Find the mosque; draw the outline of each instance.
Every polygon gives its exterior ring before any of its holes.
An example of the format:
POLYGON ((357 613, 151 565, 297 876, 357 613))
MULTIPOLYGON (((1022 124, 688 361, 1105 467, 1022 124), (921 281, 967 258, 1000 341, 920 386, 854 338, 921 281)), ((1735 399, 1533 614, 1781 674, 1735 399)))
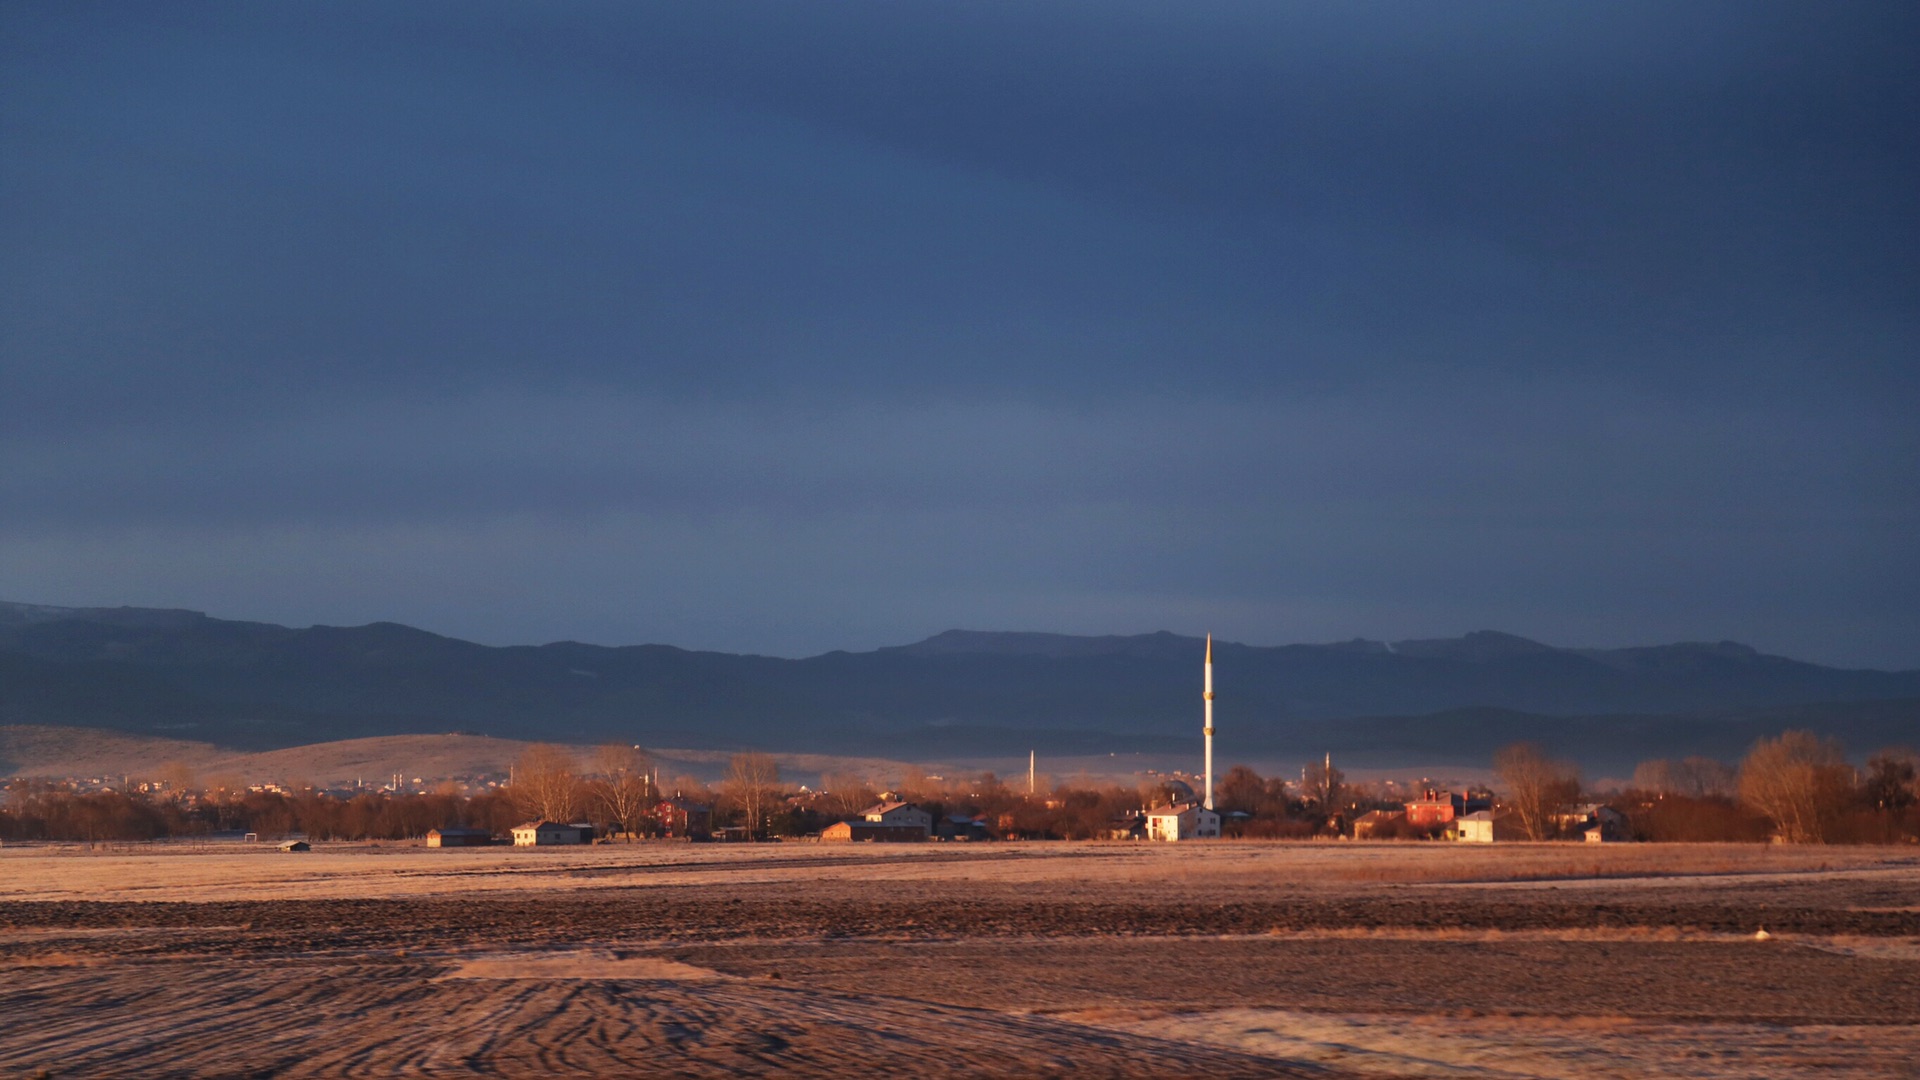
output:
POLYGON ((1152 808, 1146 813, 1146 834, 1148 839, 1171 841, 1216 838, 1221 836, 1221 817, 1214 807, 1213 758, 1214 720, 1213 662, 1210 633, 1207 637, 1203 682, 1205 759, 1203 792, 1199 799, 1175 798, 1165 805, 1152 808))

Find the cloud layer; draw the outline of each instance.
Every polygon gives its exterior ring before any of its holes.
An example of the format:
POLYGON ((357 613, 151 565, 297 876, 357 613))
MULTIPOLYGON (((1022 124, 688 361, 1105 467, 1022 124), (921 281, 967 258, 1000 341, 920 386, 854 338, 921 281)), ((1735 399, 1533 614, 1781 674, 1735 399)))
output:
POLYGON ((1418 636, 1493 626, 1577 645, 1730 637, 1817 660, 1920 665, 1920 443, 1916 415, 1915 17, 1899 10, 1547 5, 1440 15, 1418 7, 1274 11, 1269 5, 661 6, 84 7, 16 3, 0 17, 0 365, 0 596, 53 603, 159 603, 294 623, 394 618, 495 643, 570 637, 800 654, 897 642, 955 625, 1105 632, 1206 628, 1251 641, 1418 636))

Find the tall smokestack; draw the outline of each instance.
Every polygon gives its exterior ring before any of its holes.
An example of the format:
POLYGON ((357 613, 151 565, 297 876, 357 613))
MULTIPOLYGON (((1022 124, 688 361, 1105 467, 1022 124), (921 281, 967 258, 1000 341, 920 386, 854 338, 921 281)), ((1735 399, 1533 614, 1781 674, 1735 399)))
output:
POLYGON ((1205 745, 1204 808, 1210 811, 1214 809, 1213 798, 1214 793, 1213 776, 1213 740, 1214 732, 1213 709, 1213 671, 1211 651, 1211 636, 1209 632, 1207 639, 1204 669, 1204 691, 1203 696, 1205 711, 1204 731, 1205 745))
POLYGON ((1037 751, 1030 749, 1029 780, 1029 796, 1032 797, 1035 793, 1036 789, 1035 784, 1035 771, 1037 751))

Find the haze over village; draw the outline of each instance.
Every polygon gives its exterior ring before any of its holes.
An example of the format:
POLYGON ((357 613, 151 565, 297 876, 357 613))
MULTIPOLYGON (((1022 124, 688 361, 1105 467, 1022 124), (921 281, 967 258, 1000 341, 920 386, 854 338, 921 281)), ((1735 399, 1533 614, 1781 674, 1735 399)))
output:
POLYGON ((876 3, 85 4, 0 4, 0 1017, 0 1076, 717 1076, 1908 1077, 1920 1055, 1920 208, 1920 12, 1900 4, 1615 4, 876 3))
MULTIPOLYGON (((528 660, 392 627, 311 631, 229 624, 191 612, 0 605, 0 654, 22 660, 43 719, 82 720, 115 736, 75 740, 63 726, 19 725, 5 730, 0 752, 18 779, 0 809, 0 837, 60 842, 243 835, 278 840, 424 840, 429 846, 783 838, 857 841, 1310 838, 1914 842, 1920 840, 1919 754, 1890 743, 1854 765, 1835 730, 1896 737, 1910 731, 1915 699, 1815 702, 1843 684, 1880 695, 1920 689, 1920 673, 1843 672, 1756 654, 1732 643, 1627 652, 1557 650, 1507 635, 1480 633, 1453 642, 1347 643, 1329 651, 1343 663, 1414 659, 1430 683, 1496 664, 1491 680, 1507 692, 1721 697, 1723 706, 1689 724, 1660 716, 1672 755, 1591 783, 1551 726, 1595 728, 1608 740, 1633 730, 1628 717, 1498 717, 1539 737, 1495 745, 1499 727, 1470 707, 1387 721, 1368 717, 1331 722, 1287 708, 1310 669, 1298 662, 1272 671, 1282 695, 1242 698, 1255 711, 1232 725, 1215 783, 1215 642, 1192 648, 1171 634, 1146 639, 944 634, 886 670, 905 723, 872 725, 857 696, 837 690, 864 677, 844 654, 822 700, 755 705, 787 723, 838 704, 757 748, 650 749, 610 738, 593 749, 528 737, 591 729, 686 731, 684 716, 724 715, 730 706, 708 689, 648 713, 621 684, 622 650, 601 650, 596 661, 577 648, 548 659, 545 680, 526 681, 528 660), (1329 749, 1303 765, 1269 776, 1256 771, 1243 747, 1272 753, 1294 719, 1294 737, 1328 741, 1331 727, 1361 726, 1374 741, 1419 728, 1433 730, 1452 745, 1441 766, 1350 779, 1329 749), (1075 692, 1096 703, 1112 690, 1110 661, 1168 674, 1147 660, 1187 652, 1187 719, 1158 722, 1129 739, 1122 711, 1090 714, 1041 704, 1075 692), (136 698, 101 698, 110 664, 128 681, 166 673, 178 691, 225 686, 225 696, 158 719, 136 698), (358 716, 336 687, 360 685, 359 705, 432 703, 456 711, 515 663, 523 696, 507 715, 455 711, 358 716), (1022 703, 979 694, 974 701, 949 696, 955 683, 1020 685, 1020 680, 965 663, 1011 657, 1029 672, 1022 703), (285 746, 329 724, 391 729, 469 723, 485 731, 365 737, 285 746), (215 744, 154 736, 154 729, 234 734, 267 748, 240 754, 215 744), (910 759, 927 733, 968 756, 946 763, 910 759), (1083 752, 1055 760, 1042 778, 1037 741, 1072 741, 1083 752), (320 691, 341 711, 274 722, 320 691), (1700 751, 1761 731, 1738 761, 1721 761, 1700 751), (1779 703, 1772 710, 1727 709, 1754 691, 1779 703), (1827 728, 1766 732, 1786 714, 1827 728), (306 670, 282 677, 288 658, 307 655, 306 670), (1030 715, 1083 726, 1002 722, 1030 715), (454 648, 465 654, 452 668, 433 659, 454 648), (1023 776, 1011 740, 1029 743, 1023 776), (820 750, 859 744, 864 758, 820 750), (316 657, 303 639, 330 639, 316 657), (381 692, 380 683, 408 687, 405 695, 381 692)), ((658 649, 647 656, 641 688, 672 682, 658 649)), ((740 676, 749 694, 762 699, 774 676, 740 676)), ((1221 657, 1259 662, 1259 651, 1221 645, 1221 657)), ((725 747, 740 732, 693 736, 725 747)), ((693 657, 712 676, 721 657, 693 657)))

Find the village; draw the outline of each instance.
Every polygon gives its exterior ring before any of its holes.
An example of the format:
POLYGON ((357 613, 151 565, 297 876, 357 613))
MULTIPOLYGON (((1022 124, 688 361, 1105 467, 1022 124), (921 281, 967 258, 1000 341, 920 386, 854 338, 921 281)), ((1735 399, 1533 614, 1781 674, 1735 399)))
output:
MULTIPOLYGON (((506 775, 432 778, 390 777, 381 784, 320 788, 274 783, 214 785, 107 777, 13 780, 0 790, 0 843, 80 843, 269 841, 421 843, 434 848, 642 843, 905 843, 1057 841, 1158 842, 1265 840, 1488 844, 1528 841, 1584 843, 1802 841, 1911 844, 1920 833, 1920 801, 1912 758, 1893 752, 1875 754, 1864 771, 1837 764, 1809 774, 1810 811, 1767 810, 1764 759, 1733 765, 1699 759, 1644 762, 1631 780, 1596 792, 1580 785, 1576 771, 1523 746, 1504 752, 1491 784, 1416 778, 1349 781, 1329 756, 1285 780, 1236 764, 1218 779, 1208 808, 1203 777, 1177 771, 1136 775, 1131 783, 1095 778, 1005 780, 991 773, 942 775, 913 770, 882 786, 852 772, 828 772, 810 784, 784 780, 770 754, 738 753, 720 780, 660 776, 639 748, 536 745, 506 775)), ((1788 807, 1807 802, 1790 790, 1773 796, 1788 807)))
POLYGON ((432 782, 397 771, 381 787, 321 788, 233 781, 199 785, 184 769, 160 779, 90 777, 59 782, 15 780, 0 796, 0 841, 106 842, 218 836, 276 840, 296 852, 317 841, 424 841, 428 847, 535 847, 643 841, 881 843, 1063 840, 1181 842, 1233 839, 1382 841, 1615 843, 1628 841, 1920 843, 1920 757, 1906 747, 1880 750, 1857 770, 1836 741, 1799 730, 1759 740, 1738 766, 1701 757, 1643 761, 1631 781, 1597 794, 1584 785, 1579 767, 1525 741, 1501 748, 1490 764, 1499 788, 1433 781, 1350 783, 1329 754, 1301 769, 1298 784, 1236 764, 1215 782, 1214 650, 1209 636, 1202 662, 1202 771, 1142 772, 1131 784, 1088 778, 1043 784, 1031 751, 1024 786, 987 773, 947 777, 912 768, 882 784, 856 771, 823 771, 817 788, 784 780, 776 757, 752 751, 733 754, 717 786, 687 774, 663 783, 658 766, 642 746, 611 744, 588 750, 556 744, 528 744, 505 775, 469 775, 432 782))
MULTIPOLYGON (((1511 815, 1495 815, 1490 796, 1430 790, 1400 809, 1369 809, 1344 830, 1338 817, 1330 821, 1326 835, 1343 839, 1419 838, 1474 843, 1533 839, 1511 815)), ((1020 834, 1011 813, 990 820, 988 815, 959 812, 938 816, 916 803, 902 800, 889 796, 847 819, 827 826, 815 835, 795 838, 830 843, 883 843, 1038 839, 1020 834)), ((1102 840, 1186 841, 1243 835, 1252 814, 1232 810, 1224 827, 1196 800, 1186 798, 1113 818, 1102 840)), ((424 839, 427 847, 471 847, 510 843, 516 847, 570 845, 639 839, 629 834, 607 833, 588 822, 563 823, 543 820, 514 825, 506 839, 484 829, 454 826, 429 830, 424 839)), ((713 806, 674 796, 655 804, 652 813, 660 838, 699 841, 755 839, 738 826, 715 828, 713 806)), ((1553 838, 1575 838, 1591 843, 1628 840, 1626 815, 1610 806, 1593 802, 1552 814, 1553 838)), ((1062 810, 1061 800, 1047 800, 1047 810, 1062 810)))

